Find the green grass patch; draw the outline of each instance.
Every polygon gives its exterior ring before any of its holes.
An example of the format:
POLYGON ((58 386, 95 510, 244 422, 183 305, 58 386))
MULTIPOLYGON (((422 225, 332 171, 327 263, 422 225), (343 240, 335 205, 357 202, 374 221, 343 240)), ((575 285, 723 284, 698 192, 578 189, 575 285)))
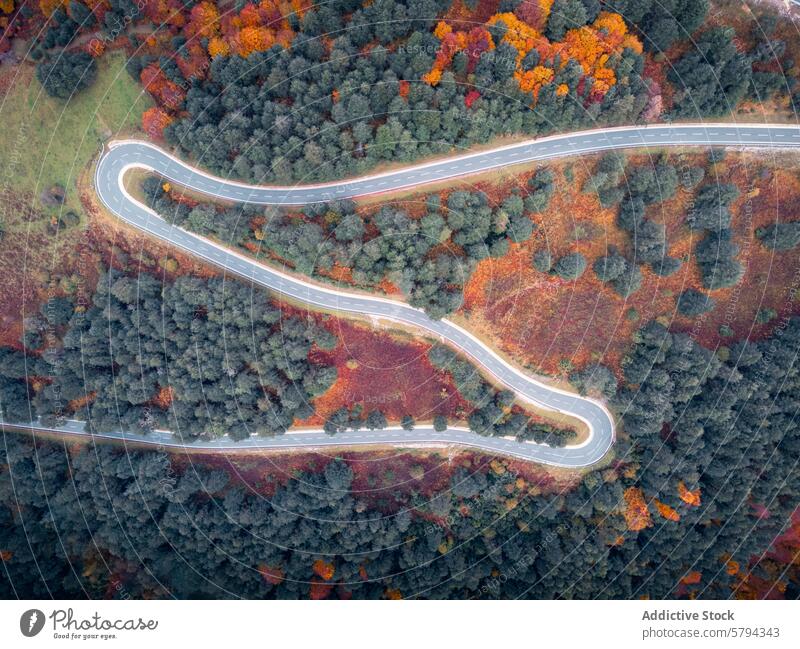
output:
POLYGON ((0 156, 4 161, 6 176, 3 181, 6 190, 32 195, 32 205, 48 214, 56 213, 60 208, 45 208, 40 199, 42 192, 57 184, 66 188, 67 195, 63 209, 81 212, 76 182, 102 144, 116 137, 134 135, 140 128, 142 112, 152 105, 151 99, 125 70, 125 55, 115 51, 99 60, 97 79, 93 85, 67 102, 48 97, 36 79, 33 67, 18 68, 7 95, 0 101, 4 133, 0 140, 0 156))

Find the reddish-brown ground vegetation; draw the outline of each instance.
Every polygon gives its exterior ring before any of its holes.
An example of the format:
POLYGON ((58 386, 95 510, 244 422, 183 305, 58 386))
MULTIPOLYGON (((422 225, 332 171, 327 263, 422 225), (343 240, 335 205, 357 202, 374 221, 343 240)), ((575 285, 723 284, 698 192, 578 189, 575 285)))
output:
POLYGON ((459 394, 449 375, 436 370, 426 358, 431 344, 398 337, 392 334, 377 331, 365 325, 331 317, 324 319, 326 327, 338 338, 337 347, 331 351, 317 351, 323 360, 335 363, 339 373, 336 383, 314 403, 317 415, 302 424, 319 425, 338 408, 361 404, 365 411, 376 409, 382 410, 390 421, 398 421, 407 413, 422 421, 431 421, 436 414, 462 421, 471 410, 470 405, 459 394))
MULTIPOLYGON (((547 211, 533 217, 539 227, 530 241, 513 247, 505 257, 482 261, 465 287, 465 314, 469 327, 500 346, 524 364, 546 373, 557 373, 599 361, 617 369, 636 332, 644 322, 658 318, 675 330, 691 332, 703 345, 714 348, 745 337, 766 337, 776 324, 757 321, 757 314, 764 309, 774 309, 780 317, 798 312, 798 306, 787 291, 796 284, 796 253, 776 253, 759 243, 754 231, 777 220, 788 221, 800 216, 800 160, 789 153, 767 158, 761 152, 730 152, 723 161, 709 166, 704 152, 692 151, 669 155, 669 162, 677 166, 706 166, 706 182, 734 183, 741 193, 732 206, 733 219, 731 227, 745 273, 739 286, 711 291, 717 307, 701 319, 689 319, 676 312, 676 297, 687 288, 702 288, 699 269, 693 258, 693 250, 703 235, 688 228, 685 221, 694 194, 680 190, 674 198, 649 208, 647 217, 666 226, 669 255, 688 260, 674 276, 663 278, 642 266, 643 287, 625 300, 595 276, 590 265, 612 245, 624 253, 631 250, 630 236, 616 225, 616 208, 602 209, 595 194, 578 191, 594 170, 594 161, 586 158, 554 165, 558 188, 547 211), (554 258, 576 251, 585 256, 590 268, 576 281, 567 281, 534 269, 530 260, 534 251, 548 249, 554 258), (731 328, 722 336, 721 325, 731 328)), ((493 201, 500 201, 512 186, 485 186, 493 201)), ((630 156, 629 165, 654 164, 656 160, 641 153, 630 156)), ((523 187, 529 174, 522 174, 516 182, 523 187)))

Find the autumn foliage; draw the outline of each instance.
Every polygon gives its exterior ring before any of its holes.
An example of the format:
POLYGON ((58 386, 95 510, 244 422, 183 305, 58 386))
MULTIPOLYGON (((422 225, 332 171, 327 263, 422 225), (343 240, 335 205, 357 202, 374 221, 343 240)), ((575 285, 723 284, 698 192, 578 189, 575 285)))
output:
POLYGON ((142 70, 140 77, 142 83, 144 87, 160 105, 170 110, 176 110, 184 100, 185 96, 185 91, 179 86, 168 79, 157 63, 152 63, 142 70))
MULTIPOLYGON (((153 24, 158 25, 170 26, 178 28, 184 27, 187 21, 184 3, 180 0, 149 0, 145 6, 144 11, 145 16, 150 19, 153 24)), ((105 0, 98 0, 102 2, 105 0)))
POLYGON ((454 31, 448 23, 441 21, 436 26, 434 34, 441 42, 433 67, 427 74, 423 75, 423 81, 432 86, 438 85, 443 71, 450 65, 455 54, 459 52, 466 52, 468 59, 468 73, 473 70, 483 52, 494 49, 495 46, 491 36, 485 27, 477 26, 467 31, 454 31))
POLYGON ((161 409, 167 409, 174 399, 174 389, 170 386, 160 388, 152 402, 161 409))
POLYGON ((260 564, 257 569, 267 583, 274 585, 280 584, 284 579, 284 572, 281 568, 260 564))
POLYGON ((334 577, 335 571, 334 565, 321 559, 317 559, 314 563, 312 568, 314 573, 321 578, 329 582, 334 577))
MULTIPOLYGON (((514 13, 508 12, 493 15, 485 24, 490 27, 502 22, 508 28, 501 42, 512 46, 517 52, 514 76, 521 90, 532 95, 534 102, 542 88, 552 82, 557 72, 573 61, 579 63, 585 76, 580 82, 581 88, 591 81, 590 102, 599 101, 617 81, 609 62, 612 56, 628 48, 638 53, 642 52, 641 42, 633 35, 628 33, 626 24, 619 14, 602 11, 593 24, 568 31, 562 42, 551 42, 540 32, 550 9, 551 0, 541 0, 537 2, 526 2, 514 13), (523 67, 524 58, 535 49, 539 63, 530 69, 523 67)), ((442 20, 435 29, 434 34, 441 42, 433 67, 422 79, 431 86, 437 86, 444 70, 448 68, 457 52, 466 52, 468 57, 468 72, 472 71, 482 52, 493 49, 496 45, 486 27, 480 26, 464 31, 454 31, 451 25, 442 20)), ((570 89, 566 84, 560 84, 555 91, 558 97, 566 96, 570 89)))
POLYGON ((523 0, 515 11, 516 15, 527 24, 532 26, 540 31, 544 29, 547 19, 549 16, 554 0, 523 0))
POLYGON ((64 4, 66 0, 39 0, 39 5, 40 9, 44 15, 48 17, 51 16, 53 12, 64 4))
POLYGON ((693 571, 688 573, 680 580, 681 584, 688 585, 694 585, 699 584, 702 578, 702 574, 698 571, 693 571))
POLYGON ((668 505, 657 500, 653 501, 655 506, 660 515, 664 518, 671 521, 676 522, 680 521, 680 516, 676 510, 668 505))
POLYGON ((626 506, 623 513, 627 526, 630 531, 639 531, 653 525, 650 514, 641 489, 634 487, 630 487, 624 493, 624 497, 626 506))
POLYGON ((210 39, 208 47, 208 52, 211 57, 222 56, 228 56, 230 53, 230 46, 223 38, 216 36, 210 39))
POLYGON ((338 379, 327 391, 314 400, 315 416, 298 424, 318 426, 340 407, 350 408, 358 404, 369 410, 378 385, 382 394, 388 396, 380 407, 388 419, 396 421, 408 414, 421 421, 430 420, 439 413, 452 421, 464 419, 470 413, 470 406, 460 395, 449 374, 436 370, 427 359, 429 344, 418 341, 403 340, 389 334, 375 331, 361 325, 343 320, 330 323, 330 329, 340 342, 334 350, 320 350, 313 352, 314 357, 334 364, 338 370, 338 379))
POLYGON ((333 588, 333 584, 328 583, 317 580, 312 580, 309 591, 309 598, 312 600, 317 600, 326 599, 330 594, 333 588))
POLYGON ((401 80, 398 85, 398 93, 400 97, 405 98, 407 97, 410 89, 410 83, 406 80, 401 80))
POLYGON ((677 487, 678 495, 683 502, 696 507, 701 505, 701 497, 700 488, 693 491, 689 490, 685 485, 683 481, 680 481, 677 487))
POLYGON ((465 105, 467 108, 471 108, 474 102, 481 96, 479 92, 473 89, 466 94, 464 100, 465 105))
POLYGON ((199 39, 203 38, 208 39, 207 51, 210 57, 235 54, 246 57, 256 52, 266 51, 275 45, 289 47, 295 35, 287 19, 292 13, 301 18, 309 4, 300 0, 263 0, 259 3, 247 3, 238 13, 229 11, 222 15, 214 4, 208 1, 202 2, 192 8, 186 30, 188 36, 199 39))
MULTIPOLYGON (((665 226, 670 256, 690 260, 669 278, 657 275, 649 266, 640 267, 643 277, 642 288, 624 300, 590 270, 569 286, 553 274, 538 272, 530 263, 537 250, 548 249, 556 260, 567 253, 580 252, 591 265, 612 246, 630 256, 632 239, 617 223, 619 206, 603 207, 595 194, 579 191, 556 191, 545 213, 530 214, 537 227, 529 242, 512 244, 506 256, 481 260, 464 288, 465 307, 469 312, 471 330, 494 340, 515 359, 550 374, 566 374, 600 360, 622 378, 622 362, 639 329, 648 320, 657 319, 677 332, 688 333, 707 349, 730 345, 732 337, 720 327, 728 324, 735 336, 762 339, 775 327, 775 321, 759 325, 757 312, 767 307, 786 314, 785 286, 792 284, 795 264, 776 263, 775 252, 760 244, 749 246, 746 272, 739 286, 713 291, 719 307, 701 320, 675 316, 676 295, 688 288, 704 291, 698 264, 692 258, 699 239, 686 225, 686 214, 691 210, 694 191, 682 191, 650 208, 651 218, 665 226), (735 310, 723 305, 736 303, 735 310)), ((786 214, 800 213, 800 163, 788 158, 782 167, 768 170, 757 153, 730 152, 726 160, 709 167, 704 150, 665 158, 671 166, 704 167, 706 175, 740 187, 741 195, 732 206, 731 235, 742 248, 755 237, 753 232, 774 222, 776 202, 786 214)), ((549 163, 557 187, 582 187, 598 168, 587 158, 549 163)), ((476 187, 487 194, 493 204, 500 204, 515 189, 523 192, 534 173, 525 171, 503 184, 476 181, 476 187)), ((631 168, 654 164, 651 158, 644 154, 627 155, 631 168)))
POLYGON ((163 139, 163 131, 174 119, 159 107, 152 107, 144 112, 142 116, 142 128, 149 137, 159 139, 163 139))
POLYGON ((103 41, 98 39, 93 39, 89 41, 86 47, 86 50, 92 57, 97 58, 103 54, 105 50, 105 45, 103 41))
POLYGON ((220 16, 217 8, 212 2, 206 1, 198 4, 193 7, 190 13, 189 24, 187 31, 189 35, 201 38, 210 38, 214 36, 218 33, 220 16))

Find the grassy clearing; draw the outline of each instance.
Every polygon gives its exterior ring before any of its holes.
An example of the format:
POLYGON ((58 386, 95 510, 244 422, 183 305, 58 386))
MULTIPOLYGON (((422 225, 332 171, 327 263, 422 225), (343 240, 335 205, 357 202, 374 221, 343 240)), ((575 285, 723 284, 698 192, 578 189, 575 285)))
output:
POLYGON ((81 213, 76 181, 103 143, 112 138, 138 131, 142 112, 151 105, 150 99, 124 69, 125 59, 123 53, 112 53, 98 61, 98 76, 93 86, 67 102, 48 97, 35 77, 33 66, 24 65, 9 71, 8 90, 0 102, 0 112, 6 130, 0 140, 0 156, 6 163, 5 189, 25 195, 31 207, 49 212, 55 210, 42 205, 39 195, 57 183, 67 189, 65 208, 81 213))
POLYGON ((0 272, 5 280, 0 285, 0 342, 16 346, 22 334, 22 319, 38 310, 38 305, 54 291, 72 295, 80 284, 94 273, 94 253, 80 254, 81 246, 90 246, 92 237, 87 235, 87 216, 81 205, 80 189, 86 190, 87 172, 102 143, 112 138, 137 133, 143 110, 151 103, 124 69, 125 56, 116 52, 98 62, 98 76, 93 86, 66 103, 46 96, 35 76, 35 66, 25 63, 14 66, 5 64, 0 67, 0 116, 5 129, 0 134, 0 159, 4 162, 0 179, 0 222, 3 232, 0 242, 0 272), (64 206, 42 204, 42 194, 57 184, 67 189, 64 206), (69 210, 79 215, 79 224, 66 219, 57 229, 54 223, 69 210))

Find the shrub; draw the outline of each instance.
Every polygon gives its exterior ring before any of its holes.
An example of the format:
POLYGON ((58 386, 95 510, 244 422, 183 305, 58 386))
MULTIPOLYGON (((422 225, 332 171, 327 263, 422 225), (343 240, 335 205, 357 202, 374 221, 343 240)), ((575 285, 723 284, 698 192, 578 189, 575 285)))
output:
POLYGON ((714 164, 720 162, 724 160, 726 156, 726 150, 723 148, 711 148, 708 153, 708 160, 710 164, 714 164))
POLYGON ((74 311, 74 305, 70 299, 63 297, 53 297, 41 306, 41 313, 51 326, 59 327, 67 324, 72 316, 74 311))
POLYGON ((756 319, 757 324, 765 324, 773 320, 777 317, 777 313, 774 309, 770 308, 762 308, 757 312, 756 319))
POLYGON ((366 427, 371 430, 378 430, 386 428, 387 424, 387 421, 384 413, 379 410, 373 410, 367 415, 366 422, 366 427))
POLYGON ((671 257, 665 256, 659 260, 651 263, 651 269, 660 276, 665 277, 671 276, 681 268, 681 260, 671 257))
POLYGON ((511 217, 507 231, 509 239, 515 243, 520 243, 529 239, 535 229, 535 224, 525 215, 515 217, 511 217))
POLYGON ((767 247, 777 251, 787 251, 797 246, 800 242, 800 221, 793 221, 795 222, 776 223, 756 231, 756 235, 761 241, 767 247))
POLYGON ((638 266, 631 264, 627 264, 625 271, 616 279, 612 283, 613 288, 621 297, 626 298, 636 292, 641 286, 643 278, 638 266))
POLYGON ((571 253, 560 258, 556 263, 553 269, 554 273, 561 278, 567 280, 574 280, 580 277, 585 270, 587 264, 585 258, 579 253, 571 253))
POLYGON ((525 209, 531 212, 541 212, 547 208, 554 191, 554 176, 553 172, 546 168, 538 171, 528 182, 528 195, 524 200, 525 209))
POLYGON ((617 219, 617 223, 620 228, 629 231, 633 231, 643 222, 645 210, 645 206, 643 200, 637 197, 629 197, 621 204, 617 219))
POLYGON ((687 218, 687 222, 692 229, 703 229, 717 231, 729 228, 731 217, 729 206, 738 196, 739 192, 734 184, 709 185, 702 187, 695 200, 694 208, 687 218))
POLYGON ((615 251, 611 251, 605 256, 597 259, 593 265, 593 269, 596 275, 601 281, 606 282, 612 281, 618 278, 626 270, 627 262, 624 257, 615 251))
POLYGON ((744 274, 744 268, 734 257, 739 252, 739 248, 733 241, 730 231, 726 229, 718 232, 711 232, 701 241, 696 245, 696 259, 701 271, 703 285, 707 288, 714 289, 732 286, 738 283, 744 274))
POLYGON ((552 267, 552 254, 547 250, 539 250, 533 256, 533 267, 540 272, 546 273, 550 271, 552 267))
POLYGON ((589 365, 584 369, 574 373, 569 376, 569 380, 578 390, 581 395, 591 394, 597 394, 609 398, 613 397, 616 393, 617 389, 617 380, 613 373, 607 366, 601 364, 589 365))
POLYGON ((635 260, 639 262, 655 262, 665 257, 666 252, 666 229, 664 223, 659 223, 649 220, 645 220, 633 232, 634 238, 635 260))
POLYGON ((80 222, 80 216, 75 212, 69 209, 61 218, 61 223, 66 227, 72 227, 78 225, 80 222))
POLYGON ((734 335, 734 330, 729 326, 724 324, 719 327, 718 332, 720 336, 725 337, 730 337, 734 335))
POLYGON ((736 259, 730 258, 721 258, 714 263, 701 266, 703 287, 713 290, 730 287, 738 284, 744 274, 744 267, 736 259))
POLYGON ((711 297, 694 289, 687 289, 678 297, 678 311, 685 316, 694 317, 709 312, 714 308, 715 304, 711 297))
POLYGON ((681 183, 684 188, 688 190, 694 189, 705 177, 705 170, 701 167, 693 167, 686 169, 681 179, 681 183))

